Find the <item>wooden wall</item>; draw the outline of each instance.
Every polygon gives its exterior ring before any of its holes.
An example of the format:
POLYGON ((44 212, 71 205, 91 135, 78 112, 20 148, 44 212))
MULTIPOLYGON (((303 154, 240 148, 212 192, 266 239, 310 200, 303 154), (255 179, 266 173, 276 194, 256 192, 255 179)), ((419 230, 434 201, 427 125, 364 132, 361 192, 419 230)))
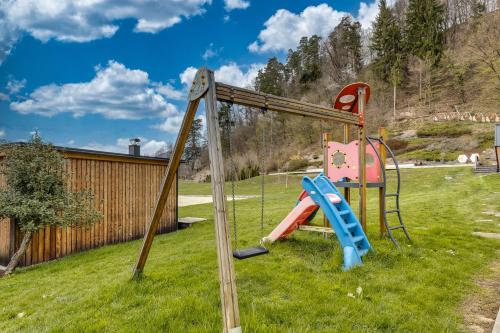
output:
MULTIPOLYGON (((66 167, 70 177, 68 184, 73 191, 85 188, 91 190, 95 196, 95 206, 103 215, 102 220, 87 229, 72 227, 63 228, 57 227, 48 227, 36 233, 33 238, 30 246, 21 264, 30 265, 109 244, 124 242, 142 237, 158 193, 166 166, 166 160, 136 158, 132 157, 102 156, 98 154, 72 153, 66 152, 66 167)), ((173 186, 158 229, 158 233, 164 233, 177 230, 177 187, 173 186)), ((5 264, 13 250, 9 240, 11 232, 10 221, 0 221, 0 264, 5 264)), ((16 229, 14 239, 15 248, 17 249, 22 239, 22 232, 16 229)), ((4 180, 0 178, 0 186, 4 180)))
MULTIPOLYGON (((0 265, 5 265, 10 258, 11 248, 11 228, 10 224, 11 224, 10 220, 6 219, 0 219, 0 265)), ((5 177, 3 174, 4 165, 1 162, 2 157, 0 157, 0 186, 4 186, 5 182, 5 177)))
POLYGON ((6 265, 11 255, 11 231, 10 220, 6 219, 2 219, 1 221, 0 219, 0 264, 2 265, 6 265))

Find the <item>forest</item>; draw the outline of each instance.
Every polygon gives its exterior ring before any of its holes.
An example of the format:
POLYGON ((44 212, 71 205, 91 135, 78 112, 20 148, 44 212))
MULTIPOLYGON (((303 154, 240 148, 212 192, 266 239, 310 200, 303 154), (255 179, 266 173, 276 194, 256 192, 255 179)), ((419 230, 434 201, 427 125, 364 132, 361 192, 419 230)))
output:
MULTIPOLYGON (((325 39, 318 36, 303 37, 295 49, 290 49, 282 61, 278 56, 269 58, 265 67, 259 71, 253 86, 248 88, 263 92, 332 107, 333 100, 342 87, 351 82, 362 81, 370 83, 372 94, 367 116, 368 131, 375 132, 379 126, 412 128, 416 126, 414 119, 424 121, 437 112, 448 111, 496 111, 500 87, 500 44, 497 37, 500 32, 500 20, 495 1, 489 0, 398 0, 390 4, 385 0, 379 2, 379 13, 370 30, 365 30, 350 16, 345 16, 325 39)), ((263 168, 264 172, 277 171, 292 171, 309 166, 321 166, 321 132, 331 132, 340 139, 341 126, 305 118, 250 109, 233 105, 221 104, 219 108, 223 143, 228 167, 234 168, 237 180, 255 176, 263 168)), ((188 163, 188 174, 198 180, 207 180, 208 156, 201 118, 194 122, 183 157, 188 163)), ((171 145, 159 153, 168 155, 171 145)))

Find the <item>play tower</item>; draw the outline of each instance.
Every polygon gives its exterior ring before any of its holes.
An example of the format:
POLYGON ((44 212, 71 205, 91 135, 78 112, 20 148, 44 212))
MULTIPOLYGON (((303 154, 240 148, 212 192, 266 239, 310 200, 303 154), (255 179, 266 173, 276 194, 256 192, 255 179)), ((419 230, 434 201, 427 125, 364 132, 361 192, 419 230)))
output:
MULTIPOLYGON (((344 250, 344 268, 349 269, 353 265, 361 263, 361 256, 366 254, 369 243, 365 242, 366 222, 366 200, 359 200, 360 215, 357 217, 351 214, 351 189, 359 190, 360 198, 366 197, 368 188, 378 188, 379 208, 379 228, 382 235, 387 234, 395 245, 399 246, 393 234, 393 230, 402 229, 406 237, 411 240, 403 221, 400 206, 400 197, 401 181, 399 165, 394 154, 385 141, 387 135, 384 128, 380 128, 378 136, 370 137, 358 132, 358 140, 351 141, 351 128, 350 124, 344 124, 343 142, 333 141, 331 133, 323 133, 324 168, 323 173, 313 181, 306 176, 302 182, 304 190, 299 196, 297 205, 264 240, 272 242, 286 237, 296 230, 320 232, 327 234, 335 232, 344 250), (352 258, 350 252, 345 249, 351 247, 350 242, 343 239, 343 227, 350 228, 351 236, 357 241, 355 251, 359 250, 358 257, 352 258), (308 225, 320 207, 326 215, 322 227, 308 225), (322 187, 326 190, 325 197, 320 200, 314 200, 320 190, 310 184, 319 182, 323 184, 328 181, 332 185, 322 187), (389 193, 387 171, 395 172, 395 178, 390 178, 394 183, 389 193), (355 231, 356 227, 353 223, 359 219, 363 233, 355 231), (391 168, 386 168, 386 162, 388 158, 393 161, 391 168), (343 188, 342 196, 337 188, 343 188), (391 215, 395 215, 395 219, 389 219, 391 215), (319 203, 324 200, 324 207, 319 203), (396 223, 389 222, 396 219, 396 223)), ((370 95, 369 85, 362 83, 354 83, 347 86, 339 93, 334 101, 334 109, 347 110, 354 114, 364 114, 365 103, 359 103, 355 93, 362 87, 366 92, 366 104, 370 95)))

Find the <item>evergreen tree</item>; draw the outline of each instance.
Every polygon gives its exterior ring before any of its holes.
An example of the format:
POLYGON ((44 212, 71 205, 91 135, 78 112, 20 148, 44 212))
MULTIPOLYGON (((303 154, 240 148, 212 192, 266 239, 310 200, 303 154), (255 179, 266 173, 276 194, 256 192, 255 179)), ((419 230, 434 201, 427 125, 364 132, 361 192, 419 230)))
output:
POLYGON ((320 62, 320 48, 319 43, 321 39, 318 35, 314 35, 309 38, 303 37, 300 42, 298 51, 300 52, 302 60, 302 65, 303 69, 302 74, 300 78, 300 82, 306 85, 315 81, 321 77, 320 62))
POLYGON ((231 137, 231 127, 234 127, 235 123, 231 111, 232 105, 228 103, 221 103, 219 109, 219 126, 221 130, 221 144, 226 155, 229 154, 228 148, 230 143, 231 137))
POLYGON ((195 171, 195 164, 197 159, 201 156, 202 148, 203 137, 202 130, 202 122, 203 122, 201 118, 197 118, 193 120, 192 126, 188 134, 186 145, 184 149, 184 156, 186 160, 190 163, 191 171, 195 171))
POLYGON ((324 45, 324 49, 326 54, 327 63, 331 66, 332 69, 330 73, 331 77, 339 84, 343 84, 352 79, 358 74, 362 67, 361 44, 361 26, 359 22, 353 22, 350 16, 345 16, 329 35, 324 45))
POLYGON ((274 57, 269 59, 267 64, 265 68, 260 70, 257 75, 255 82, 255 89, 258 91, 275 95, 279 96, 283 96, 285 93, 286 78, 285 77, 285 66, 278 61, 276 57, 274 57))
POLYGON ((395 17, 385 0, 381 0, 379 4, 379 13, 373 25, 373 35, 370 47, 375 54, 373 63, 374 71, 379 78, 385 82, 396 84, 401 84, 401 76, 404 71, 405 63, 405 56, 403 40, 399 26, 395 17))
POLYGON ((436 0, 410 0, 406 17, 406 45, 409 53, 434 66, 438 64, 443 53, 445 38, 444 32, 445 26, 445 13, 444 6, 436 0))
POLYGON ((302 66, 300 53, 298 50, 294 51, 290 49, 287 56, 287 62, 285 66, 287 75, 290 78, 287 81, 288 85, 293 88, 298 87, 300 80, 301 75, 302 77, 302 66))

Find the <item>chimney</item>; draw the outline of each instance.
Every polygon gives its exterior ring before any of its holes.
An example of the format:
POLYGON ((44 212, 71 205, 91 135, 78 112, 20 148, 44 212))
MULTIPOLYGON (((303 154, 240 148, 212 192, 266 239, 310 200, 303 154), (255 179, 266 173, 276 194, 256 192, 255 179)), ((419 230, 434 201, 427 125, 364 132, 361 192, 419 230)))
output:
POLYGON ((132 138, 128 141, 130 142, 129 149, 129 155, 134 156, 140 156, 140 139, 138 138, 132 138))

